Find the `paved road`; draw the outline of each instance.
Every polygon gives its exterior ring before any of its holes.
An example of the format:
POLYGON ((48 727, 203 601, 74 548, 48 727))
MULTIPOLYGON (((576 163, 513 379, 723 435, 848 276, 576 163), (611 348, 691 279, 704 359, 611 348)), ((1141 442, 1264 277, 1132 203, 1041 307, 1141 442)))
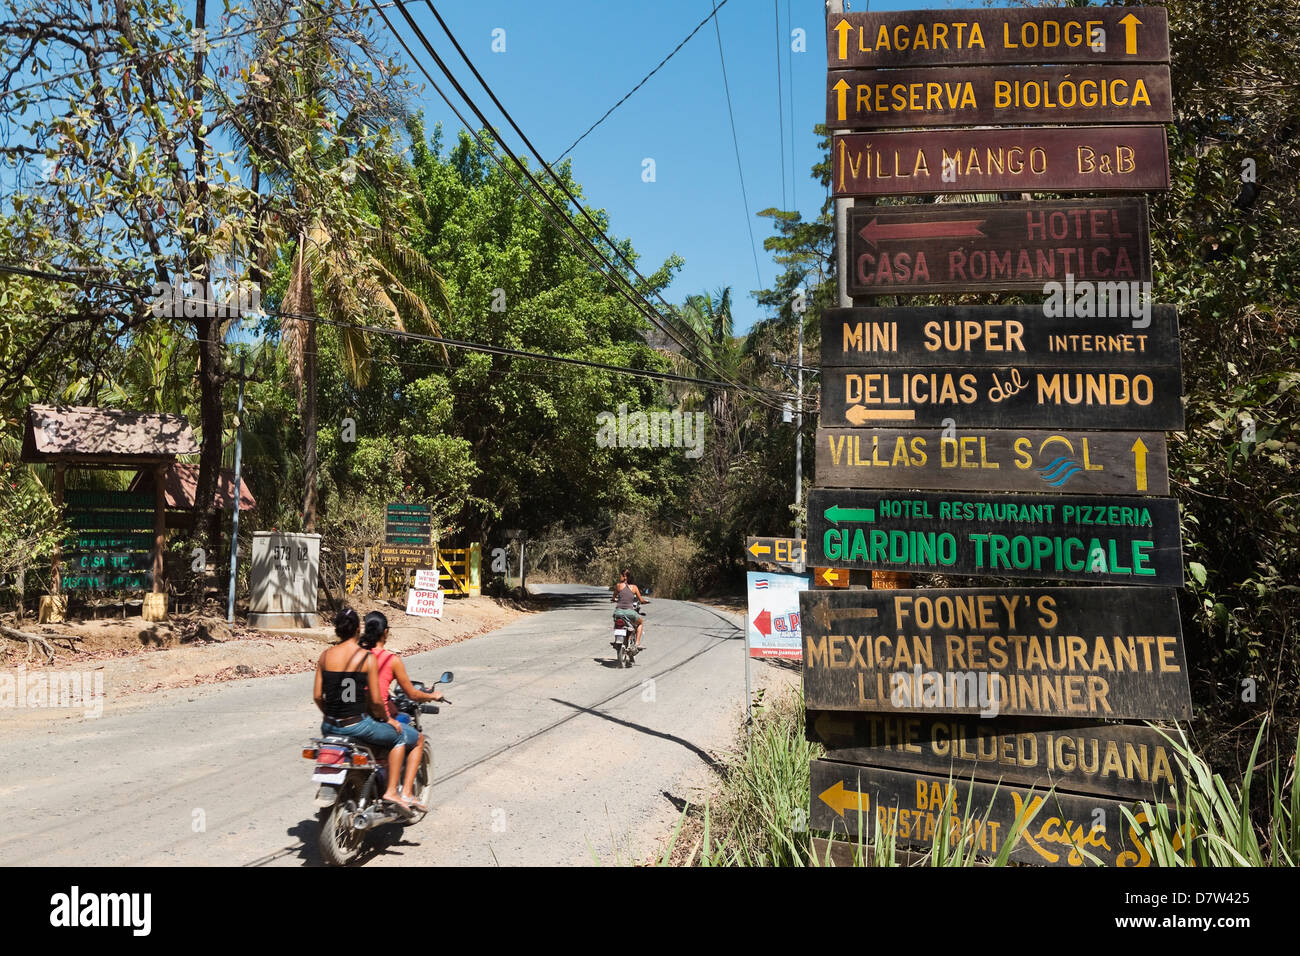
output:
MULTIPOLYGON (((455 703, 425 720, 435 744, 434 812, 418 826, 381 830, 368 865, 492 865, 613 863, 643 859, 673 825, 681 799, 694 799, 713 755, 730 744, 744 699, 742 634, 738 617, 689 603, 655 600, 648 607, 647 647, 632 669, 616 669, 610 660, 608 591, 584 586, 551 585, 555 609, 526 617, 496 632, 407 659, 417 680, 453 670, 456 680, 445 692, 455 703)), ((299 752, 317 726, 308 673, 162 692, 111 708, 100 719, 59 720, 34 733, 6 728, 0 711, 0 864, 116 865, 127 864, 303 865, 319 863, 310 767, 299 752)))

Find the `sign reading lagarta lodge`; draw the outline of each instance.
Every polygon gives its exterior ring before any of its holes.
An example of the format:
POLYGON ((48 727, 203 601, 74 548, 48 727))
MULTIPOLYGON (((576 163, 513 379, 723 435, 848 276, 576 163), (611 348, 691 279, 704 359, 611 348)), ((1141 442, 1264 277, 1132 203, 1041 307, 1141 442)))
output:
POLYGON ((827 70, 895 67, 1056 63, 1135 63, 1168 62, 1170 57, 1166 10, 1162 7, 1035 7, 1031 9, 978 9, 833 13, 827 24, 827 70))
POLYGON ((803 687, 807 709, 818 710, 1030 716, 1060 716, 1114 719, 1182 719, 1191 714, 1189 683, 1175 592, 1165 588, 907 589, 884 591, 804 591, 800 596, 804 664, 803 687))

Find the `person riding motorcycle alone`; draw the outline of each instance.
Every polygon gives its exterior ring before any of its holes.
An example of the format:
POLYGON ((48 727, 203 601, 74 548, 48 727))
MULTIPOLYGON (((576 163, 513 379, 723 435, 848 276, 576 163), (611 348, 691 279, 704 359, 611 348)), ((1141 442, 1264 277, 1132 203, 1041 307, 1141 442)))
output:
POLYGON ((636 627, 636 647, 639 651, 643 647, 642 642, 644 619, 638 612, 638 605, 650 603, 642 594, 638 587, 631 580, 630 569, 626 568, 620 572, 619 580, 614 588, 612 599, 616 606, 614 614, 616 618, 622 620, 628 625, 636 627))

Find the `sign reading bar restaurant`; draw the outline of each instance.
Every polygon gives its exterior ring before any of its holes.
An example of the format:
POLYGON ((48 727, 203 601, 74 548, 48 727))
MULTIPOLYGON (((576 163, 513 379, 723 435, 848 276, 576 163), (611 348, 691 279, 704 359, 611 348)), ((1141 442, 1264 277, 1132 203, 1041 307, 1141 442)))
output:
POLYGON ((1042 290, 1046 282, 1064 283, 1068 274, 1076 282, 1150 282, 1151 274, 1147 200, 1140 198, 1111 198, 1091 200, 968 204, 934 204, 853 208, 849 209, 849 295, 862 296, 908 293, 1042 290))
POLYGON ((431 539, 432 527, 431 506, 427 504, 411 503, 391 503, 386 506, 386 543, 390 545, 410 544, 415 545, 428 545, 431 539))
POLYGON ((806 708, 824 710, 1100 718, 1183 719, 1191 716, 1189 682, 1175 592, 1165 588, 1000 588, 869 591, 807 591, 800 595, 806 708))
POLYGON ((851 68, 1052 63, 1130 63, 1167 62, 1170 57, 1166 10, 1162 7, 1087 7, 1077 8, 987 9, 856 12, 831 15, 827 31, 827 60, 830 71, 851 68))
MULTIPOLYGON (((856 369, 823 367, 821 422, 829 427, 889 425, 1019 428, 1182 430, 1184 426, 1181 371, 1177 365, 1157 364, 1141 369, 1114 369, 1117 364, 1099 356, 1094 367, 1038 366, 1032 363, 984 368, 961 366, 856 369)), ((1177 361, 1176 353, 1154 361, 1177 361)))
POLYGON ((64 492, 65 518, 73 533, 63 544, 60 584, 63 590, 138 590, 150 588, 153 582, 154 514, 155 501, 152 493, 105 490, 70 489, 64 492))
POLYGON ((1180 588, 1184 581, 1177 503, 1173 499, 1058 495, 985 495, 964 493, 851 491, 814 488, 808 498, 808 558, 812 565, 856 569, 1023 577, 1180 588))
POLYGON ((1139 126, 1096 126, 1041 128, 955 129, 853 133, 835 137, 832 149, 832 186, 835 197, 921 195, 982 192, 1068 192, 1168 190, 1169 176, 1165 130, 1162 125, 1139 126))
POLYGON ((818 428, 816 434, 816 473, 821 487, 899 489, 1143 494, 1168 495, 1169 489, 1166 438, 1163 432, 1095 432, 994 429, 842 429, 818 428))
POLYGON ((865 70, 830 72, 827 78, 826 103, 827 126, 832 129, 878 129, 882 128, 1011 124, 1163 123, 1172 121, 1170 72, 1163 64, 1076 67, 1062 66, 1024 66, 1009 70, 993 70, 983 67, 933 69, 865 70))
MULTIPOLYGON (((946 366, 1065 365, 1135 368, 1178 363, 1177 310, 1172 304, 1151 306, 1145 317, 1108 318, 1072 315, 1046 317, 1042 305, 1013 306, 947 306, 825 310, 822 319, 821 366, 946 366)), ((1124 290, 1123 305, 1131 304, 1128 290, 1124 290)))
POLYGON ((809 711, 807 718, 807 737, 825 745, 827 760, 932 773, 961 780, 977 779, 1154 801, 1164 801, 1172 787, 1181 784, 1177 751, 1159 729, 1141 725, 1109 724, 1087 719, 1002 717, 995 721, 965 716, 809 711))
POLYGON ((1147 821, 1143 812, 1134 804, 1099 797, 1015 786, 955 780, 945 777, 817 760, 812 763, 810 828, 857 838, 861 826, 865 838, 874 840, 875 832, 902 845, 932 846, 938 828, 948 828, 953 846, 972 846, 978 856, 994 858, 1012 838, 1018 820, 1028 820, 1008 856, 1011 860, 1033 865, 1147 867, 1155 863, 1122 810, 1127 806, 1139 825, 1147 821))

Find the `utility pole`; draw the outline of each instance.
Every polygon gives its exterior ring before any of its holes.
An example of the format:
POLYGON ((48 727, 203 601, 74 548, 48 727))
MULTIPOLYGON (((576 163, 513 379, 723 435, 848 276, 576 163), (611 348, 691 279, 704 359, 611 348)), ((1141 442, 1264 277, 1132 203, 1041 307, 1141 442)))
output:
MULTIPOLYGON (((795 505, 797 510, 802 502, 802 432, 803 414, 802 409, 803 387, 803 349, 804 311, 800 310, 796 315, 798 327, 798 351, 796 428, 795 443, 795 505)), ((796 509, 795 530, 794 538, 798 540, 803 538, 803 523, 796 509)))
POLYGON ((237 403, 237 423, 233 485, 233 510, 231 544, 231 556, 228 601, 227 622, 233 622, 234 613, 238 548, 238 533, 241 501, 242 425, 245 382, 245 356, 241 354, 240 361, 238 402, 237 403))

